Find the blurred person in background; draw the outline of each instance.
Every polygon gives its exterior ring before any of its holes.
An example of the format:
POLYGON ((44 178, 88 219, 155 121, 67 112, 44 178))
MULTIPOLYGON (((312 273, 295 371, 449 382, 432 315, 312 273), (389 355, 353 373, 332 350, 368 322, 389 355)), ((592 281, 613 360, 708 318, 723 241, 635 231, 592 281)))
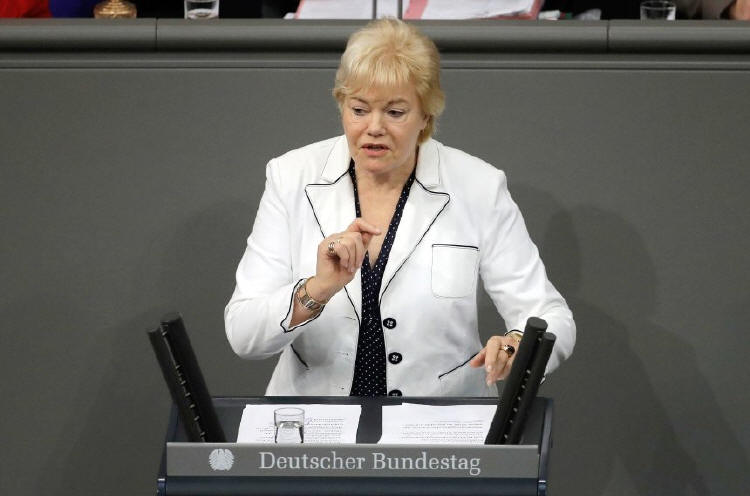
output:
POLYGON ((750 20, 750 0, 674 0, 678 8, 678 12, 687 18, 718 19, 750 20))
MULTIPOLYGON (((674 0, 677 7, 678 19, 727 19, 750 20, 750 0, 674 0)), ((595 9, 601 11, 601 19, 640 19, 640 0, 545 0, 543 10, 557 10, 575 15, 595 9)))
POLYGON ((52 17, 49 7, 48 0, 0 0, 0 18, 17 18, 52 17))

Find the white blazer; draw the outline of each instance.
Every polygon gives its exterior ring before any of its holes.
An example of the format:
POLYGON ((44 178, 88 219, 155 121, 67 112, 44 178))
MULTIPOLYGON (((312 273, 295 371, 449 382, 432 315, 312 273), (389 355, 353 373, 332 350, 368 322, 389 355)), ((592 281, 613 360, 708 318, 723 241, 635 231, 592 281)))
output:
MULTIPOLYGON (((486 396, 496 391, 486 386, 484 370, 471 368, 467 363, 483 346, 477 330, 477 282, 479 276, 508 328, 522 330, 529 316, 543 317, 557 338, 547 370, 552 371, 571 353, 575 342, 575 325, 566 302, 549 281, 536 247, 531 241, 520 212, 508 193, 505 174, 479 159, 430 139, 420 146, 416 174, 384 272, 379 298, 386 354, 399 353, 403 359, 397 363, 386 362, 387 390, 409 396, 486 396)), ((254 224, 236 274, 236 288, 225 310, 226 334, 233 349, 240 357, 259 359, 281 354, 265 394, 270 395, 348 395, 352 384, 361 314, 361 277, 358 272, 352 281, 332 298, 318 317, 289 328, 293 298, 300 281, 315 274, 317 245, 328 235, 345 230, 355 217, 354 191, 348 171, 350 156, 346 139, 341 136, 299 148, 269 162, 266 171, 267 181, 254 224)))

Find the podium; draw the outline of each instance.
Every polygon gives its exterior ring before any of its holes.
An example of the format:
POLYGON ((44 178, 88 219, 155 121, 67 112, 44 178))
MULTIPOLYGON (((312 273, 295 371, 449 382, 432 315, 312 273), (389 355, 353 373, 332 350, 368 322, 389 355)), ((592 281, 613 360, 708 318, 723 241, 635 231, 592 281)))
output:
POLYGON ((356 445, 311 444, 289 445, 232 443, 189 443, 175 407, 171 411, 162 458, 157 478, 158 496, 303 495, 338 495, 345 496, 368 495, 525 495, 544 496, 547 492, 547 474, 551 442, 553 404, 550 398, 536 397, 532 403, 519 444, 489 445, 394 445, 376 444, 381 434, 382 405, 398 405, 404 402, 437 405, 473 404, 497 404, 497 398, 421 398, 386 397, 372 398, 336 397, 215 397, 212 402, 227 439, 236 439, 245 404, 358 404, 362 407, 356 445))

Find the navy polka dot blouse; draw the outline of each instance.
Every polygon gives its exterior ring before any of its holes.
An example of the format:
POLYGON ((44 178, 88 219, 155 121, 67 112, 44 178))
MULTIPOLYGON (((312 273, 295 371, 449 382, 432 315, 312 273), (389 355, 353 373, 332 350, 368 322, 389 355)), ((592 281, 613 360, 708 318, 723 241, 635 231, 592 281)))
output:
MULTIPOLYGON (((415 179, 415 167, 403 188, 375 265, 371 267, 368 253, 366 253, 361 269, 362 303, 362 316, 358 341, 351 396, 383 396, 387 395, 386 378, 386 353, 378 298, 381 286, 383 274, 411 186, 415 179)), ((353 185, 355 202, 356 216, 361 218, 361 212, 354 166, 354 162, 350 161, 349 172, 353 185)))

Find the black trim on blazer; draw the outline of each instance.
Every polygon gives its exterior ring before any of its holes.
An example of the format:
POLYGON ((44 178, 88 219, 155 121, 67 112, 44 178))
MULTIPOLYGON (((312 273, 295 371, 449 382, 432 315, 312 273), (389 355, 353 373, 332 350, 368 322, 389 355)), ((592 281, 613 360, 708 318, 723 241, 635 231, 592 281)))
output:
POLYGON ((310 368, 306 362, 302 359, 300 355, 296 350, 293 345, 290 344, 290 348, 291 348, 294 354, 304 367, 308 370, 310 369, 310 368))
POLYGON ((416 249, 420 244, 435 222, 445 209, 450 202, 450 194, 444 192, 432 191, 427 188, 417 179, 414 181, 427 192, 434 195, 442 195, 447 197, 448 199, 438 213, 437 213, 428 227, 409 253, 387 283, 380 296, 378 304, 382 306, 382 299, 391 283, 401 269, 411 256, 416 249))
POLYGON ((450 247, 461 248, 467 248, 474 249, 479 252, 479 250, 478 246, 468 245, 455 244, 437 243, 433 243, 432 245, 433 247, 440 246, 450 247))
MULTIPOLYGON (((313 214, 322 236, 325 238, 326 236, 322 229, 322 226, 316 214, 314 207, 310 198, 306 190, 307 186, 329 186, 335 184, 344 177, 348 175, 348 167, 347 170, 338 177, 334 182, 330 183, 310 183, 305 186, 305 195, 311 208, 313 214)), ((350 303, 351 304, 358 322, 358 329, 361 325, 360 317, 356 310, 356 306, 355 306, 353 301, 347 290, 346 286, 344 286, 344 290, 350 303)))
POLYGON ((475 353, 471 356, 471 357, 461 364, 448 371, 438 375, 438 379, 440 379, 445 376, 451 373, 464 366, 476 356, 479 352, 475 353))
POLYGON ((318 218, 311 200, 308 193, 307 194, 306 188, 312 186, 330 186, 335 184, 348 174, 348 169, 344 173, 339 176, 336 180, 331 183, 309 183, 305 186, 304 191, 309 204, 313 213, 315 219, 319 227, 321 234, 324 239, 326 236, 324 232, 323 232, 321 224, 318 218))

